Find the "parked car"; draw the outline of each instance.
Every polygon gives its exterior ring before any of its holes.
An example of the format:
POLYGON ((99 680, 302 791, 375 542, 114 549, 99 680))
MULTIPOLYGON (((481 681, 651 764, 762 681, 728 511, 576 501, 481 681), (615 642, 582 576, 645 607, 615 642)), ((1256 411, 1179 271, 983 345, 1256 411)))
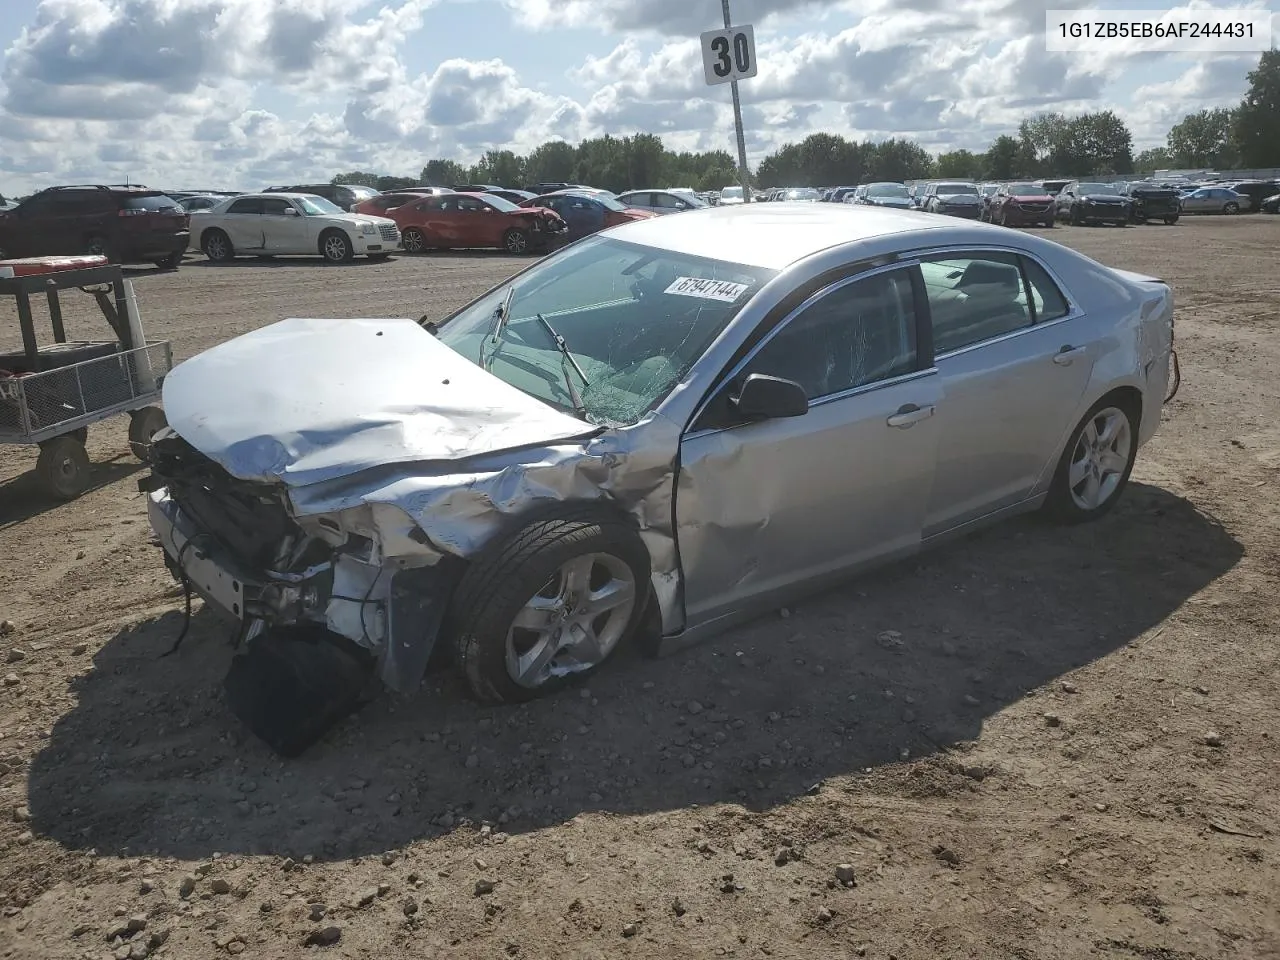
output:
POLYGON ((1051 228, 1055 226, 1055 198, 1046 192, 1044 188, 1028 182, 1015 182, 1007 184, 998 184, 995 192, 988 198, 983 219, 1005 226, 1041 225, 1051 228))
POLYGON ((1033 182, 1038 187, 1044 188, 1045 192, 1056 197, 1062 190, 1071 181, 1063 179, 1041 179, 1033 182))
POLYGON ((1121 192, 1131 200, 1131 219, 1136 223, 1145 223, 1158 218, 1168 225, 1177 223, 1181 210, 1180 194, 1176 189, 1147 181, 1135 181, 1125 185, 1121 192))
POLYGON ((264 192, 231 198, 209 210, 192 214, 191 245, 214 262, 226 263, 241 255, 273 256, 278 255, 319 255, 329 262, 347 262, 359 255, 374 259, 385 259, 400 246, 401 238, 395 221, 388 218, 348 212, 322 197, 307 193, 264 192))
POLYGON ((831 189, 824 199, 827 202, 842 203, 846 201, 846 198, 856 193, 857 185, 851 186, 842 186, 831 189))
POLYGON ((986 221, 990 222, 990 215, 991 201, 1001 184, 997 182, 978 184, 979 195, 981 202, 981 210, 979 218, 986 221))
POLYGON ((1241 209, 1252 212, 1258 210, 1262 202, 1268 197, 1280 191, 1280 181, 1272 180, 1248 180, 1224 184, 1228 189, 1249 199, 1249 206, 1241 209))
POLYGON ((195 212, 210 209, 225 200, 226 196, 216 195, 189 194, 177 200, 178 205, 189 214, 195 212))
POLYGON ((636 220, 657 217, 653 212, 627 207, 612 197, 595 194, 568 192, 555 192, 523 202, 521 207, 542 207, 554 211, 568 226, 567 240, 575 240, 603 229, 636 220))
MULTIPOLYGON (((1097 520, 1120 501, 1139 450, 1157 432, 1167 391, 1173 339, 1173 292, 1160 280, 1104 266, 1059 244, 983 224, 925 220, 905 211, 786 206, 764 213, 748 205, 630 223, 547 256, 444 319, 288 319, 215 346, 177 366, 163 384, 169 427, 154 438, 145 501, 150 523, 174 577, 240 625, 250 663, 296 664, 272 675, 351 673, 352 703, 373 674, 394 690, 417 691, 436 645, 444 645, 475 698, 493 702, 527 701, 597 672, 631 639, 651 650, 695 641, 832 582, 1014 515, 1040 510, 1067 524, 1097 520)), ((229 696, 253 717, 261 699, 229 696)))
POLYGON ((101 255, 121 264, 152 263, 164 269, 177 269, 189 243, 189 216, 174 200, 156 190, 138 187, 95 185, 53 187, 37 192, 13 208, 0 212, 0 259, 35 256, 88 254, 101 255))
POLYGON ((1280 192, 1274 195, 1264 199, 1260 205, 1260 210, 1266 213, 1275 214, 1280 213, 1280 192))
POLYGON ((1233 215, 1250 209, 1250 198, 1223 187, 1202 187, 1183 194, 1180 200, 1182 212, 1190 214, 1218 214, 1233 215))
POLYGON ((618 195, 617 201, 623 205, 630 208, 649 211, 661 215, 703 208, 710 205, 691 194, 681 195, 673 191, 659 190, 634 190, 618 195))
MULTIPOLYGON (((722 188, 719 195, 717 206, 732 206, 744 204, 744 191, 742 187, 734 185, 722 188)), ((756 194, 755 199, 759 199, 761 194, 756 194)))
POLYGON ((1116 184, 1082 181, 1071 181, 1064 186, 1056 197, 1056 215, 1059 220, 1065 219, 1074 225, 1101 224, 1109 223, 1119 226, 1128 226, 1132 203, 1129 198, 1122 195, 1116 184))
POLYGON ((566 189, 585 189, 586 185, 563 182, 539 182, 526 187, 526 191, 538 196, 566 189))
POLYGON ((263 193, 275 193, 284 192, 296 194, 305 194, 322 197, 345 211, 350 212, 356 204, 378 195, 379 191, 362 185, 348 184, 319 183, 289 186, 278 186, 265 188, 263 193))
POLYGON ((493 184, 459 184, 457 185, 452 185, 451 189, 456 192, 471 193, 485 193, 503 189, 501 186, 493 184))
POLYGON ((489 192, 493 195, 499 197, 517 205, 527 200, 532 199, 537 196, 537 194, 524 190, 506 188, 489 192))
POLYGON ((880 206, 901 209, 908 209, 912 207, 912 201, 910 193, 904 184, 897 182, 875 182, 857 186, 852 203, 863 205, 880 206))
POLYGON ((379 194, 355 204, 351 212, 377 216, 389 216, 389 211, 406 203, 426 197, 451 194, 455 192, 451 188, 441 187, 423 187, 421 188, 409 188, 404 190, 379 194))
POLYGON ((493 194, 458 192, 449 195, 425 198, 389 211, 400 228, 405 251, 417 253, 433 249, 496 248, 515 255, 544 249, 550 244, 563 238, 568 230, 564 220, 552 210, 539 206, 522 207, 493 194))
POLYGON ((976 185, 970 182, 950 181, 931 181, 925 185, 923 193, 918 196, 918 206, 927 212, 971 219, 978 219, 982 210, 982 202, 976 185))
POLYGON ((783 190, 776 199, 780 201, 793 202, 803 202, 808 203, 821 201, 821 195, 816 188, 806 187, 794 187, 783 190))

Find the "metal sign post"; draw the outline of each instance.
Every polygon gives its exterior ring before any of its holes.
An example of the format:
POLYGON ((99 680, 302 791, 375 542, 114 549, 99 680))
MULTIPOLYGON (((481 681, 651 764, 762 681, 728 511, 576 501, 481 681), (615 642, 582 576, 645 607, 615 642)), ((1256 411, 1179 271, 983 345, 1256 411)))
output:
POLYGON ((750 202, 751 198, 738 80, 754 77, 757 73, 753 27, 749 25, 732 27, 729 0, 721 0, 724 29, 701 34, 705 78, 708 86, 728 82, 731 86, 738 154, 739 175, 743 191, 744 202, 750 202))

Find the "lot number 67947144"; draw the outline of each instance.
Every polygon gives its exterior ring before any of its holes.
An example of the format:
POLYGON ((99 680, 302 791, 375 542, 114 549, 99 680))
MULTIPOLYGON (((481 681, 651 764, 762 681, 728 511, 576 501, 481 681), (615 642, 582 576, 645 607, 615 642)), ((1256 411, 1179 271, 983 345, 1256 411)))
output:
POLYGON ((758 71, 756 59, 753 26, 743 25, 724 29, 704 32, 700 35, 706 84, 715 85, 755 77, 758 71))

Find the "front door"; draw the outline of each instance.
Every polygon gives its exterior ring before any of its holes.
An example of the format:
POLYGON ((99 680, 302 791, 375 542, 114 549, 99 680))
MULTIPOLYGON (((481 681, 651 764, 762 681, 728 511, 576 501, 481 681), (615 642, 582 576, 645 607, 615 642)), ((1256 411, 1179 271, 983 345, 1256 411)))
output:
POLYGON ((1055 462, 1090 378, 1096 352, 1088 318, 1073 309, 1049 274, 1035 259, 997 251, 979 251, 923 260, 920 267, 930 308, 936 367, 946 396, 937 422, 940 433, 937 470, 925 523, 927 537, 1028 498, 1048 465, 1055 462))
POLYGON ((264 237, 264 248, 267 252, 277 254, 306 254, 317 252, 317 244, 310 241, 307 221, 288 199, 276 197, 264 197, 261 219, 261 226, 264 237))
POLYGON ((221 219, 221 225, 230 238, 233 246, 238 251, 262 251, 265 241, 262 225, 263 201, 261 197, 242 197, 233 201, 221 219))
POLYGON ((942 392, 938 376, 920 368, 912 278, 915 268, 891 269, 836 283, 809 300, 763 342, 697 419, 681 443, 676 518, 688 626, 718 618, 750 603, 759 605, 825 575, 847 571, 873 560, 911 552, 918 545, 934 469, 942 392), (729 399, 752 372, 800 382, 810 399, 810 410, 799 417, 741 423, 729 399))

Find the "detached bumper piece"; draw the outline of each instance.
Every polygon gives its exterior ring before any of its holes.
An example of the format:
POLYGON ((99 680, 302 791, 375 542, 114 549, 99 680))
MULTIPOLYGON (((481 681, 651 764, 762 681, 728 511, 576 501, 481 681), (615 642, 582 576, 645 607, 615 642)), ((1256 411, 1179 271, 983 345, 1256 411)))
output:
POLYGON ((373 672, 373 659, 320 626, 299 626, 272 629, 256 638, 246 651, 234 658, 223 684, 229 709, 277 754, 290 758, 298 756, 324 736, 328 730, 363 706, 363 693, 373 672))

